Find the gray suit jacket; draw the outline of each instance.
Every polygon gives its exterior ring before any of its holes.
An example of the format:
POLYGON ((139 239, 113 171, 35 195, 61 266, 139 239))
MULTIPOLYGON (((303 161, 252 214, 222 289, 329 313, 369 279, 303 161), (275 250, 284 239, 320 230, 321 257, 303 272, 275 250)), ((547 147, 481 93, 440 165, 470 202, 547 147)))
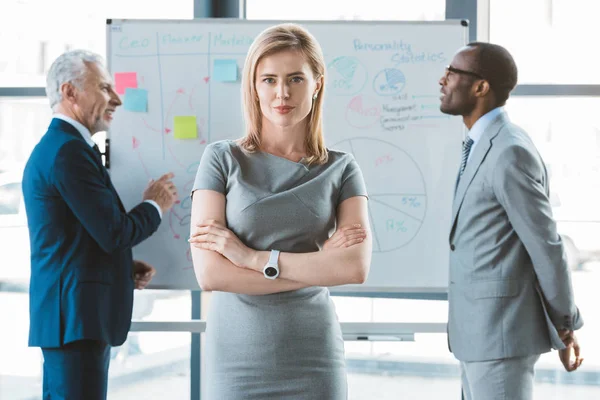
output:
POLYGON ((450 349, 461 361, 482 361, 538 354, 565 347, 556 332, 560 329, 579 329, 584 323, 574 302, 570 272, 564 257, 563 246, 551 213, 547 172, 544 163, 528 135, 520 128, 511 123, 505 114, 501 114, 492 121, 475 147, 456 189, 453 205, 450 237, 449 310, 448 332, 450 349))

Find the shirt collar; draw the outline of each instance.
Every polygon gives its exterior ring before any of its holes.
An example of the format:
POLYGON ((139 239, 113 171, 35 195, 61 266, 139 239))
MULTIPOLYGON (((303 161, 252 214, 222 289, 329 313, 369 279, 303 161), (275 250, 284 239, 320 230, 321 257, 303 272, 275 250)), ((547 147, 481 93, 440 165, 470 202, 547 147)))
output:
POLYGON ((77 129, 77 130, 81 135, 86 142, 92 147, 96 144, 92 139, 91 133, 84 125, 77 121, 63 114, 59 113, 54 113, 53 118, 60 119, 70 124, 77 129))
POLYGON ((499 115, 504 113, 504 107, 500 106, 490 111, 478 119, 469 131, 468 136, 474 141, 473 146, 478 142, 485 131, 489 126, 494 119, 499 115))

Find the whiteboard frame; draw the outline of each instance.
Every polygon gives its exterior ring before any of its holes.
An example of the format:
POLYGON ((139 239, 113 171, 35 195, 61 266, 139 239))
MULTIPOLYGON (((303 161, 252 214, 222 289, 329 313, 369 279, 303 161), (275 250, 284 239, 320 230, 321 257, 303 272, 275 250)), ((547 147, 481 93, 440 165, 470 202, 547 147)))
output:
MULTIPOLYGON (((112 74, 111 57, 111 27, 125 23, 148 24, 195 24, 199 23, 218 24, 276 25, 283 23, 293 23, 301 25, 309 24, 314 25, 344 25, 348 24, 370 26, 393 25, 463 26, 463 41, 465 46, 469 39, 469 21, 465 19, 450 19, 438 21, 406 21, 386 20, 380 21, 316 20, 251 20, 235 18, 194 18, 190 19, 175 19, 171 20, 149 19, 106 19, 106 64, 108 69, 112 74)), ((340 286, 328 287, 332 295, 365 297, 394 298, 402 294, 408 294, 410 298, 414 296, 421 298, 430 294, 432 298, 440 300, 447 299, 448 286, 418 287, 377 287, 358 285, 346 285, 340 286)), ((201 292, 201 289, 175 288, 165 285, 154 285, 150 284, 147 289, 178 290, 187 290, 201 292)), ((105 134, 108 141, 111 137, 110 128, 105 134)), ((462 136, 466 134, 465 128, 462 136)), ((109 176, 113 173, 109 170, 109 176)), ((111 156, 107 154, 107 158, 111 156)))

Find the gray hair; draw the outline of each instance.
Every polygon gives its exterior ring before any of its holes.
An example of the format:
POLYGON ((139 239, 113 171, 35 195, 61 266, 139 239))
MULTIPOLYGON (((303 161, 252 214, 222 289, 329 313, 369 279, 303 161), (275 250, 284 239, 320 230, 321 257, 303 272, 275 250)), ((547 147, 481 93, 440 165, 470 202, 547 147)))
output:
POLYGON ((52 109, 62 101, 62 95, 60 91, 61 86, 65 83, 71 83, 79 89, 82 89, 84 78, 87 71, 87 64, 92 63, 104 66, 104 60, 100 55, 86 50, 73 50, 64 53, 55 60, 49 69, 46 81, 46 94, 49 100, 52 109))

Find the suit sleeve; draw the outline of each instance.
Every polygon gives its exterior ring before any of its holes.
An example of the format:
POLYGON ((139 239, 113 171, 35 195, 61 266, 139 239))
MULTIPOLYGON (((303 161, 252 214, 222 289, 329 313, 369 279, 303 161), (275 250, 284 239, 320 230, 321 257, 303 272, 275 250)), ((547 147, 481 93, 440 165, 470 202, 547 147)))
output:
POLYGON ((494 190, 498 200, 507 214, 510 222, 526 249, 531 258, 548 314, 556 329, 578 330, 584 323, 575 304, 570 272, 564 254, 562 241, 558 233, 553 217, 547 188, 545 167, 537 154, 522 146, 514 145, 503 151, 495 168, 493 179, 494 190))
POLYGON ((123 212, 119 205, 119 200, 113 189, 107 185, 102 171, 94 158, 92 151, 86 143, 81 141, 71 141, 63 145, 57 155, 53 168, 52 174, 55 186, 67 205, 91 236, 106 253, 112 253, 132 248, 147 238, 156 231, 160 223, 160 218, 158 212, 151 204, 143 202, 132 209, 129 213, 123 212))

